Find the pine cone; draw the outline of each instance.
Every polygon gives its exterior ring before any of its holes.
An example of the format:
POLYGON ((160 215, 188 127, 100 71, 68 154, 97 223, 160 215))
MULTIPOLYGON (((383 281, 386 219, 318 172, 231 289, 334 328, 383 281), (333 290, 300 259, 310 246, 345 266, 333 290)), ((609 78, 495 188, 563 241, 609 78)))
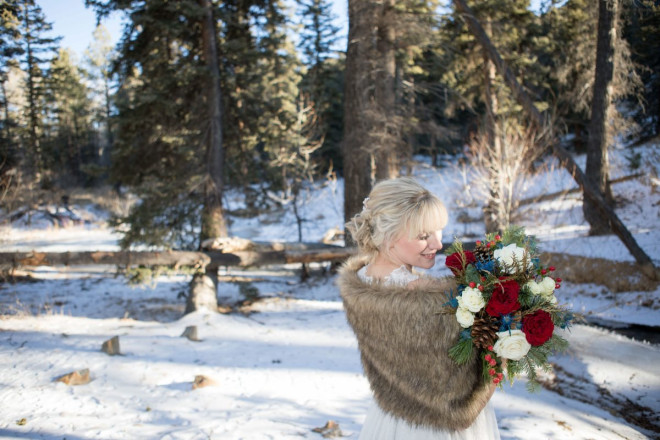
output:
POLYGON ((486 262, 493 259, 493 254, 494 250, 493 247, 488 247, 482 244, 475 247, 473 253, 477 261, 486 262))
POLYGON ((489 346, 494 344, 499 326, 496 319, 486 314, 484 314, 475 316, 474 322, 472 326, 471 333, 474 345, 480 348, 485 349, 489 346))

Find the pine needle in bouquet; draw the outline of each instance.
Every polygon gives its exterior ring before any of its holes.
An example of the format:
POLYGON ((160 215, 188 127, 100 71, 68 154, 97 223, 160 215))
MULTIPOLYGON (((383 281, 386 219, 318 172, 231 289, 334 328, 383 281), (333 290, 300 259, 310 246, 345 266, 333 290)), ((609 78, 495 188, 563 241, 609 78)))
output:
POLYGON ((550 370, 548 355, 566 350, 569 342, 554 332, 556 328, 567 329, 575 317, 565 305, 559 305, 554 293, 560 286, 561 278, 554 277, 555 266, 544 267, 539 262, 537 244, 534 238, 525 234, 524 227, 511 227, 500 234, 487 234, 485 241, 477 241, 474 251, 464 250, 462 243, 456 240, 447 251, 446 265, 452 270, 458 287, 448 304, 456 310, 456 318, 463 329, 456 344, 449 351, 450 356, 458 365, 467 362, 475 349, 479 350, 483 365, 484 380, 500 385, 506 378, 511 382, 523 372, 527 374, 529 390, 538 388, 537 369, 550 370))

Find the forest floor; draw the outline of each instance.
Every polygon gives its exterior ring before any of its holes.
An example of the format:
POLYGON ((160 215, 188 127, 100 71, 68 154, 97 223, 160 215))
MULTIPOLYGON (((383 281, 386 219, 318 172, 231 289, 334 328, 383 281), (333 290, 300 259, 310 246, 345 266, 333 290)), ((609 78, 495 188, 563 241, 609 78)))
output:
MULTIPOLYGON (((218 296, 224 313, 198 312, 183 316, 189 275, 160 276, 151 285, 129 286, 124 275, 109 267, 34 268, 29 279, 0 283, 0 439, 34 438, 55 439, 322 439, 322 433, 312 431, 334 420, 345 438, 356 439, 372 397, 361 367, 355 338, 347 324, 333 274, 325 264, 315 264, 307 280, 301 281, 299 265, 276 266, 247 270, 233 268, 221 269, 218 296), (53 380, 63 374, 88 368, 92 381, 84 385, 70 386, 53 380), (122 355, 110 356, 101 351, 102 342, 118 335, 122 355), (180 337, 186 328, 197 325, 199 342, 180 337), (192 389, 198 374, 213 380, 212 386, 192 389)), ((660 286, 652 283, 636 291, 625 286, 639 286, 633 274, 612 273, 604 262, 602 271, 594 270, 593 283, 564 281, 556 296, 589 319, 564 334, 571 344, 568 352, 552 357, 554 372, 542 374, 543 389, 529 394, 525 378, 496 392, 493 401, 502 439, 640 439, 660 437, 660 286), (605 281, 617 277, 616 289, 605 281)), ((590 237, 582 213, 581 193, 572 193, 521 207, 517 222, 540 239, 542 250, 575 257, 607 262, 630 263, 634 260, 615 236, 590 237)), ((7 221, 0 228, 0 251, 116 250, 119 236, 105 224, 107 210, 86 203, 71 203, 77 221, 56 224, 47 214, 7 221)), ((637 173, 641 176, 614 185, 618 213, 642 248, 660 265, 660 154, 657 142, 635 148, 643 160, 637 169, 630 169, 629 151, 612 150, 612 178, 637 173)), ((437 169, 420 159, 411 173, 445 201, 451 213, 445 236, 475 241, 484 233, 477 195, 466 170, 449 161, 437 169)), ((328 230, 342 225, 342 181, 321 183, 309 193, 302 208, 304 241, 319 241, 328 230)), ((231 219, 230 234, 255 240, 297 241, 297 229, 291 209, 231 219)), ((549 162, 547 167, 520 185, 522 199, 575 187, 572 178, 549 162)), ((240 194, 227 195, 229 210, 244 207, 240 194)), ((431 275, 445 276, 444 257, 439 257, 431 275)), ((43 207, 50 213, 58 211, 55 205, 43 207)))

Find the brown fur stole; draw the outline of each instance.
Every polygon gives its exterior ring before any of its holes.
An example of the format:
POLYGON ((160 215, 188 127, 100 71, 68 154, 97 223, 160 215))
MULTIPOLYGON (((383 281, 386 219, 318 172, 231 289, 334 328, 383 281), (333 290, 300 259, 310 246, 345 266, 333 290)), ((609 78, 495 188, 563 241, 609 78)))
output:
POLYGON ((364 283, 356 273, 366 262, 361 258, 353 257, 341 268, 338 283, 349 323, 357 336, 363 367, 377 403, 381 409, 414 425, 447 430, 462 430, 471 425, 492 396, 492 388, 485 385, 481 371, 481 363, 476 354, 468 364, 457 366, 448 355, 448 350, 456 342, 461 329, 452 310, 443 305, 448 301, 447 293, 454 285, 451 281, 427 278, 412 287, 385 286, 381 283, 364 283))

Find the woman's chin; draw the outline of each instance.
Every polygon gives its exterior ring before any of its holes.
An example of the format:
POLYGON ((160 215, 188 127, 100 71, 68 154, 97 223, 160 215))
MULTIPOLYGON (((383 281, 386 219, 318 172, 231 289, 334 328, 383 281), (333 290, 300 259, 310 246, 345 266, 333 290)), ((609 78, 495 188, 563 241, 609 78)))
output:
POLYGON ((435 255, 434 257, 430 259, 425 257, 421 257, 418 267, 425 269, 429 269, 432 268, 435 264, 435 255))

